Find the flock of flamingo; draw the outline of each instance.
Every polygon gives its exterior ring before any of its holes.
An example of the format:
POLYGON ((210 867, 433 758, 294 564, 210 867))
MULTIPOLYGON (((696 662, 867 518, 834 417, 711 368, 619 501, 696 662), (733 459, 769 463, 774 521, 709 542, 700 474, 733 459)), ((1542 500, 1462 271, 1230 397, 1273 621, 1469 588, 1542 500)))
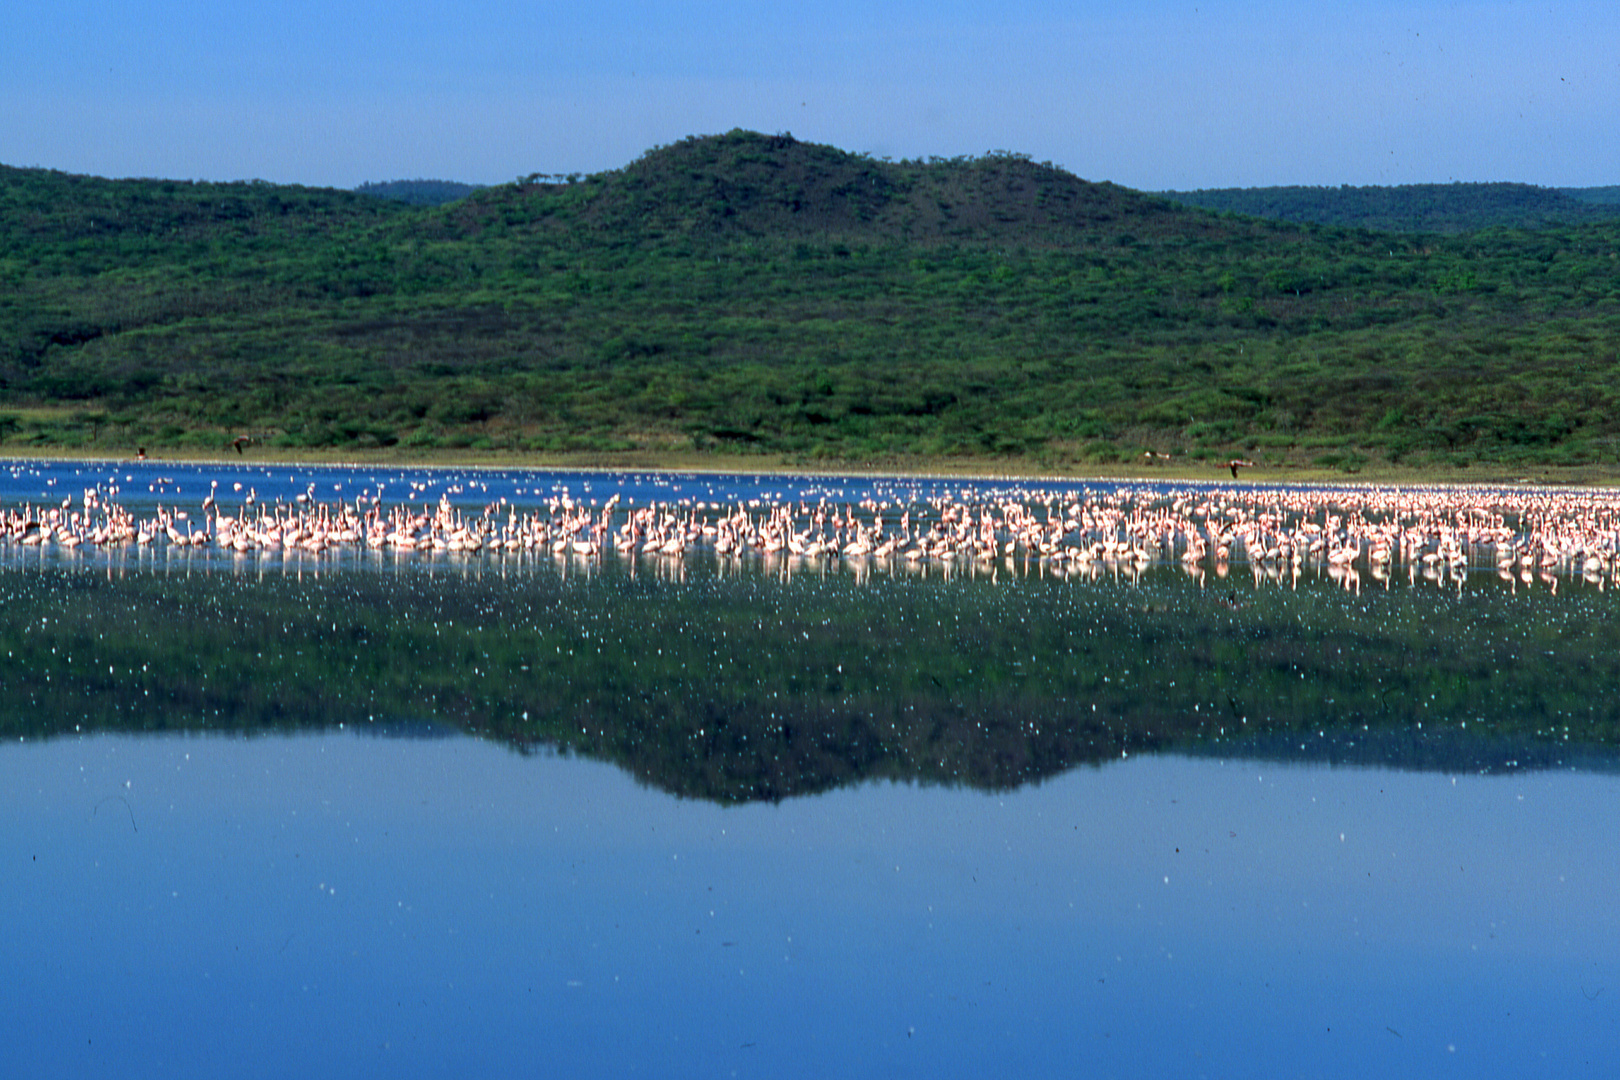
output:
POLYGON ((442 496, 384 504, 380 491, 349 501, 319 501, 313 490, 268 504, 238 483, 222 498, 216 481, 197 507, 158 504, 143 516, 117 501, 117 491, 96 486, 51 505, 0 506, 0 549, 196 549, 312 555, 353 549, 411 555, 440 552, 479 556, 682 560, 703 555, 730 561, 752 556, 830 563, 977 564, 1002 561, 1069 570, 1112 567, 1138 572, 1157 563, 1179 564, 1193 573, 1245 563, 1260 575, 1322 567, 1349 586, 1365 572, 1382 581, 1399 568, 1434 579, 1488 567, 1523 579, 1578 574, 1592 580, 1620 579, 1620 493, 1596 489, 1372 488, 1126 488, 1096 492, 1031 489, 920 498, 742 500, 731 503, 684 500, 635 505, 616 495, 600 506, 562 493, 525 508, 501 498, 471 511, 442 496))

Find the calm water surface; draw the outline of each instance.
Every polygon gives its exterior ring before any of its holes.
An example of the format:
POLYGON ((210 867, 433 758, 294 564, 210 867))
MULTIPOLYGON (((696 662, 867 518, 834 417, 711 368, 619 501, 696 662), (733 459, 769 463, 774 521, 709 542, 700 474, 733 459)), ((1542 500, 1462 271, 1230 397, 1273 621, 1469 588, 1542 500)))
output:
MULTIPOLYGON (((1169 566, 1143 576, 810 572, 694 563, 679 573, 640 564, 326 563, 37 557, 0 570, 0 862, 6 980, 0 983, 0 1074, 26 1076, 380 1075, 935 1076, 1602 1076, 1620 1049, 1620 868, 1614 591, 1574 578, 1552 588, 1476 574, 1449 589, 1405 579, 1353 595, 1321 573, 1293 581, 1199 581, 1169 566)), ((83 465, 15 467, 0 505, 78 482, 83 465)), ((850 494, 856 481, 748 477, 749 490, 850 494)), ((515 472, 498 480, 515 494, 621 481, 515 472)), ((280 470, 288 499, 311 483, 366 486, 376 477, 280 470)), ((633 483, 666 487, 733 481, 646 476, 633 483)), ((429 475, 438 491, 489 477, 429 475)))
POLYGON ((1616 1039, 1620 877, 1612 831, 1620 789, 1612 778, 1566 773, 1483 777, 1142 757, 1000 794, 876 783, 776 805, 720 807, 650 791, 610 766, 555 757, 523 758, 473 739, 387 740, 338 734, 257 739, 84 737, 14 748, 1 755, 8 920, 1 1051, 9 1075, 214 1075, 381 1075, 822 1075, 1599 1076, 1609 1067, 1616 1039))

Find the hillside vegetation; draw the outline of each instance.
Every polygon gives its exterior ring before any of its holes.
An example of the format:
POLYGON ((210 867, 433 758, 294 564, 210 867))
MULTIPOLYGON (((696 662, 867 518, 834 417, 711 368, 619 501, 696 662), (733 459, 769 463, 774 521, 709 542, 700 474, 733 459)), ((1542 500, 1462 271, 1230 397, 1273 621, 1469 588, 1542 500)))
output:
POLYGON ((1237 453, 1263 462, 1349 469, 1387 462, 1457 469, 1480 463, 1597 467, 1620 463, 1620 224, 1601 222, 1450 235, 1386 233, 1224 216, 1072 175, 1014 154, 893 163, 779 136, 737 132, 662 146, 616 172, 500 185, 430 208, 360 194, 268 185, 109 181, 31 170, 0 169, 0 449, 51 447, 122 453, 139 446, 217 452, 248 435, 248 447, 320 452, 368 450, 611 455, 727 452, 798 462, 905 464, 991 457, 1056 470, 1140 460, 1145 450, 1215 462, 1237 453))

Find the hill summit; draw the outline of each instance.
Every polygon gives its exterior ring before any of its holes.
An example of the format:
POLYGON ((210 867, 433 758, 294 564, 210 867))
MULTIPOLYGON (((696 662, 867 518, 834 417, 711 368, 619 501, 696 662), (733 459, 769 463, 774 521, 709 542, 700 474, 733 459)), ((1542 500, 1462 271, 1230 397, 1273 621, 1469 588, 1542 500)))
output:
POLYGON ((779 135, 735 130, 722 135, 696 136, 652 150, 621 169, 563 182, 532 180, 478 193, 457 209, 465 225, 525 221, 648 239, 841 238, 929 243, 989 240, 1048 246, 1084 245, 1127 228, 1152 233, 1198 231, 1206 216, 1111 183, 1090 182, 1024 155, 997 151, 983 156, 890 161, 779 135))

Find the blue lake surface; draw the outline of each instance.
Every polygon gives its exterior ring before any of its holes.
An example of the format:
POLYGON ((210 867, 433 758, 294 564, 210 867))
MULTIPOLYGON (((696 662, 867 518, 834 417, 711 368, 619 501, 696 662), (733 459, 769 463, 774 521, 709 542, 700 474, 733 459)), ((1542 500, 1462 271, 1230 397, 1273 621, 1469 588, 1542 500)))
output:
POLYGON ((0 1058, 8 1075, 316 1075, 824 1075, 1597 1076, 1607 1072, 1620 1023, 1620 869, 1613 832, 1620 786, 1614 777, 1564 773, 1479 777, 1146 756, 1077 771, 1037 786, 999 794, 877 783, 783 804, 721 807, 649 791, 610 766, 558 757, 524 757, 472 739, 400 740, 332 734, 315 737, 69 738, 0 752, 8 922, 0 1058))
MULTIPOLYGON (((588 504, 615 497, 644 503, 655 500, 673 503, 760 497, 780 499, 858 499, 873 491, 905 492, 921 499, 966 490, 985 492, 1028 487, 1020 482, 969 478, 861 477, 809 474, 720 474, 643 471, 541 471, 505 468, 314 465, 240 465, 179 461, 66 461, 21 459, 0 464, 0 504, 58 501, 95 485, 116 489, 123 500, 132 503, 163 500, 198 503, 214 484, 255 492, 262 502, 290 501, 311 488, 319 499, 346 501, 380 492, 387 500, 438 498, 447 492, 453 502, 468 506, 503 497, 520 506, 533 506, 565 493, 588 504)), ((1054 480, 1040 487, 1073 492, 1099 484, 1054 480)))
MULTIPOLYGON (((0 1076, 642 1076, 1608 1077, 1620 1046, 1620 705, 1613 680, 1620 598, 1606 575, 1401 572, 1356 592, 1328 572, 1196 574, 1173 565, 1076 575, 1008 562, 956 570, 631 559, 382 558, 39 548, 0 556, 0 963, 0 1076)), ((674 500, 913 498, 1016 490, 1000 482, 12 462, 0 471, 0 510, 117 486, 125 503, 196 505, 211 487, 290 503, 313 484, 332 501, 401 488, 421 501, 674 500)))

